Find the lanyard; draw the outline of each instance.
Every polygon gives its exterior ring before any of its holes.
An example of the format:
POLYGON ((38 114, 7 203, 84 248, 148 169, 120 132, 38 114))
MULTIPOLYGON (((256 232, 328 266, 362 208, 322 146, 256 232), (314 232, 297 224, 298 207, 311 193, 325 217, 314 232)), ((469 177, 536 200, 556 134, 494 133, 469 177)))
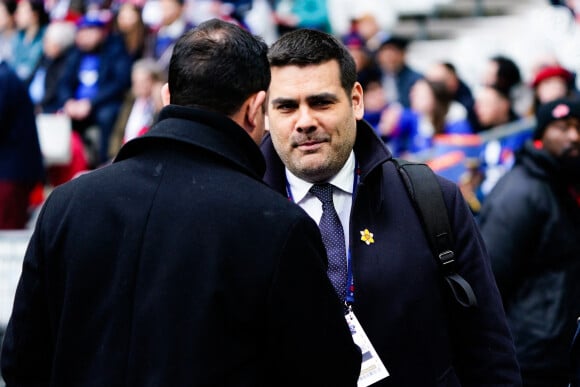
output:
MULTIPOLYGON (((352 305, 355 299, 354 296, 354 291, 355 291, 353 274, 352 265, 352 257, 351 248, 349 242, 349 247, 347 251, 347 277, 346 296, 344 301, 346 305, 352 305)), ((353 184, 353 198, 360 179, 360 170, 356 162, 355 166, 353 184)), ((295 202, 293 197, 288 179, 286 179, 286 187, 287 197, 289 201, 295 202)), ((353 202, 354 205, 354 199, 353 202)))

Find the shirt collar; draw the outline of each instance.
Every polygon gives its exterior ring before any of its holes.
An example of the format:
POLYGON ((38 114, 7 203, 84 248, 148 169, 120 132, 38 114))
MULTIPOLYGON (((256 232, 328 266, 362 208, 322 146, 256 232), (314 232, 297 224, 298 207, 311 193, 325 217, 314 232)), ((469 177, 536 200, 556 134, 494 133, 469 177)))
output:
MULTIPOLYGON (((352 150, 348 159, 339 172, 331 179, 328 182, 341 190, 352 195, 353 193, 355 161, 355 156, 352 150)), ((292 195, 294 202, 298 203, 305 198, 313 184, 301 179, 295 175, 286 168, 286 176, 292 195)))

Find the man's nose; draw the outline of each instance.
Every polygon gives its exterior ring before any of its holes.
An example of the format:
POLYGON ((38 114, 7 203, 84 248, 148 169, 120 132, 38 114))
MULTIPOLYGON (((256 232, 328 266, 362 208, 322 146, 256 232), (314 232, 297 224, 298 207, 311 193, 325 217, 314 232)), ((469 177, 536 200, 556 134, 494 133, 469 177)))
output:
POLYGON ((298 110, 298 118, 296 122, 296 131, 304 133, 309 133, 316 130, 316 121, 312 114, 311 110, 307 106, 298 110))
POLYGON ((567 134, 570 140, 574 142, 579 142, 580 140, 580 125, 569 125, 568 129, 567 134))

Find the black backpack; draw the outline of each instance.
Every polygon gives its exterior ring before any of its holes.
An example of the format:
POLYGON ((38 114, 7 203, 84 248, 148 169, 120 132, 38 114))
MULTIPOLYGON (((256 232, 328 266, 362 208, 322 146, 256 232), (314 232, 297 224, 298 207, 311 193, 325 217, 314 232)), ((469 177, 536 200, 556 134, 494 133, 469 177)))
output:
POLYGON ((454 240, 448 217, 447 210, 440 187, 435 174, 426 164, 409 162, 401 159, 392 159, 405 185, 420 219, 434 256, 445 280, 453 295, 456 302, 467 308, 477 306, 476 296, 470 284, 460 275, 455 270, 455 254, 453 250, 454 240))

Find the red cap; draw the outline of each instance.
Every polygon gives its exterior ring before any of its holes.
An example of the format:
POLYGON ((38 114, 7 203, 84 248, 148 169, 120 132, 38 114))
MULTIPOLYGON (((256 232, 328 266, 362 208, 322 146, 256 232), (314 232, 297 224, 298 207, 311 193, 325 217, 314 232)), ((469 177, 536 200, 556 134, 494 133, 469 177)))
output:
POLYGON ((541 69, 537 72, 531 85, 533 88, 537 87, 539 83, 540 83, 546 79, 553 77, 559 77, 563 78, 566 82, 570 82, 573 76, 571 72, 562 67, 558 66, 548 66, 550 67, 545 67, 541 69))

